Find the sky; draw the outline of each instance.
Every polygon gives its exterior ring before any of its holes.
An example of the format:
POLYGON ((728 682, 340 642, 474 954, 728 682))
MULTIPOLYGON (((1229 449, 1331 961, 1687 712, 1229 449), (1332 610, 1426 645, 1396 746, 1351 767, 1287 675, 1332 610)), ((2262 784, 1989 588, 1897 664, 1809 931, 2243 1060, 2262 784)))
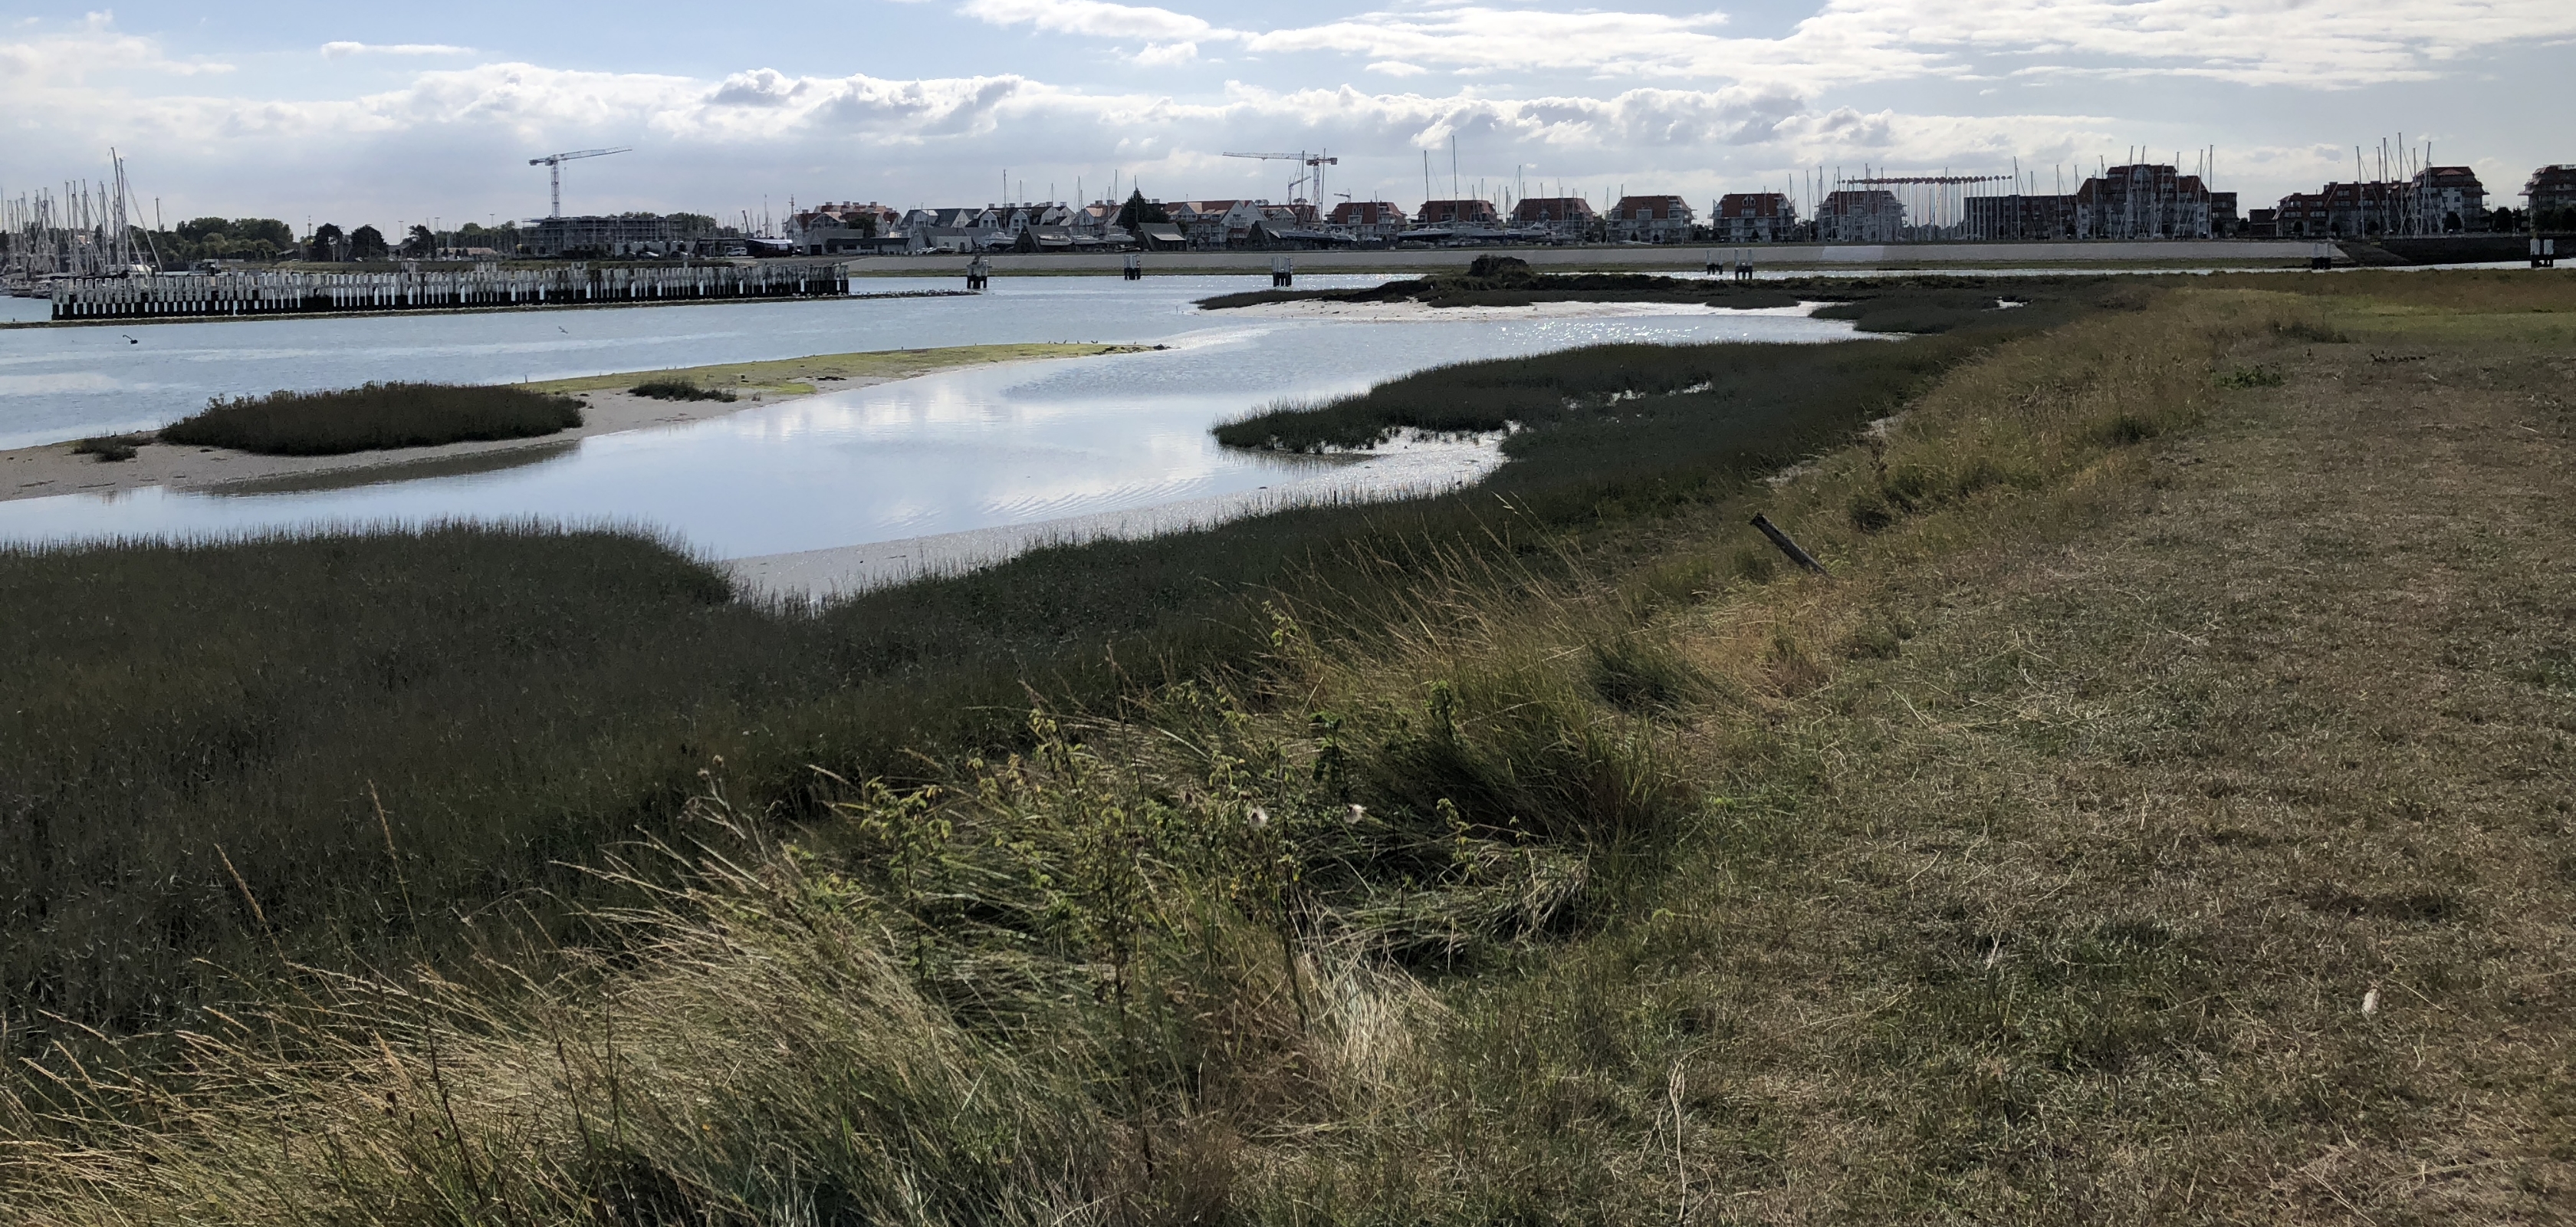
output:
POLYGON ((737 9, 633 0, 612 6, 456 0, 433 6, 149 1, 105 10, 21 0, 0 24, 0 196, 104 175, 111 146, 124 156, 137 199, 170 222, 205 214, 392 226, 539 217, 548 209, 543 153, 623 145, 633 152, 565 164, 566 213, 687 210, 724 216, 837 199, 911 206, 1104 197, 1137 185, 1156 198, 1290 197, 1293 163, 1224 157, 1227 152, 1332 154, 1323 194, 1417 204, 1458 187, 1468 195, 1678 193, 1702 208, 1720 192, 1801 188, 1813 173, 2029 173, 2041 191, 2135 152, 2191 170, 2214 158, 2213 184, 2252 207, 2354 172, 2356 145, 2375 171, 2383 141, 2471 167, 2506 204, 2536 165, 2576 161, 2563 81, 2576 59, 2576 3, 2569 0, 1627 0, 1514 0, 1135 5, 1096 0, 859 0, 737 9))

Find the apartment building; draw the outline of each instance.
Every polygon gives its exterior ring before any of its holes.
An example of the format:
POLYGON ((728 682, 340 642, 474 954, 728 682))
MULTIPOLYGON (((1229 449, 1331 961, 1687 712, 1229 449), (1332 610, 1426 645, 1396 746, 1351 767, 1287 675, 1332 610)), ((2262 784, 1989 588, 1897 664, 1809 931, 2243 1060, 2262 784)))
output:
POLYGON ((1683 243, 1693 239, 1695 212, 1682 197, 1671 195, 1625 196, 1614 205, 1604 220, 1608 239, 1618 242, 1683 243))

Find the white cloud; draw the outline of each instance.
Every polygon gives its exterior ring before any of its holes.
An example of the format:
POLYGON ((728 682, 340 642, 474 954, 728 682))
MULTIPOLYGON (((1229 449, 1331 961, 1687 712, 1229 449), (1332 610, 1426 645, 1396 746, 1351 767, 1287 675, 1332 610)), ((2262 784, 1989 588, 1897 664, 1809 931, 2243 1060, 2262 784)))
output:
POLYGON ((103 14, 94 14, 75 31, 31 33, 13 41, 0 42, 0 89, 20 89, 56 83, 79 83, 96 74, 129 72, 182 77, 233 72, 233 65, 203 60, 181 60, 168 57, 156 40, 116 32, 103 14))
POLYGON ((1164 42, 1238 40, 1257 53, 1323 52, 1366 57, 1369 69, 1402 75, 1431 65, 1472 75, 1545 72, 1795 83, 1809 88, 1912 77, 1981 75, 1983 61, 2002 61, 1993 72, 2155 73, 2250 83, 2340 88, 2431 77, 2445 64, 2484 48, 2576 36, 2576 7, 2561 0, 2049 0, 1835 0, 1779 38, 1729 37, 1725 13, 1671 14, 1596 9, 1572 11, 1451 4, 1391 8, 1310 26, 1289 25, 1256 32, 1228 29, 1174 10, 1082 0, 972 0, 960 11, 988 23, 1108 39, 1164 42))
POLYGON ((440 44, 370 44, 352 41, 333 41, 321 45, 320 52, 325 58, 336 59, 366 54, 401 56, 432 56, 473 54, 472 48, 440 44))
MULTIPOLYGON (((2154 84, 2179 75, 2314 90, 2451 72, 2483 46, 2543 43, 2535 31, 2576 31, 2576 7, 2496 0, 2440 18, 2419 0, 2000 0, 1974 12, 1925 0, 1838 0, 1779 38, 1736 37, 1719 14, 1570 13, 1449 3, 1248 34, 1169 9, 1077 0, 968 0, 969 20, 1102 40, 1096 45, 1043 74, 917 78, 787 73, 763 66, 685 74, 585 71, 514 62, 407 71, 394 88, 358 96, 318 97, 306 81, 216 84, 226 69, 100 21, 0 31, 0 113, 10 117, 12 174, 74 173, 112 143, 177 202, 189 176, 224 188, 188 206, 204 213, 314 208, 352 217, 340 201, 394 202, 384 208, 520 207, 528 198, 524 157, 556 149, 631 143, 639 153, 585 174, 584 183, 629 186, 618 207, 704 207, 748 190, 977 194, 997 165, 1062 182, 1119 168, 1162 194, 1278 191, 1271 170, 1216 158, 1225 148, 1328 149, 1346 159, 1335 186, 1418 184, 1420 150, 1458 145, 1490 177, 1533 163, 1569 183, 1695 193, 1814 165, 1990 168, 2091 162, 2139 140, 2225 144, 2224 183, 2257 199, 2338 172, 2327 133, 2259 107, 2188 129, 2153 109, 2205 84, 2154 84), (2115 92, 2127 115, 1932 116, 1855 102, 1849 83, 1937 75, 2009 83, 2113 73, 2145 79, 2115 92), (1212 47, 1263 52, 1226 70, 1267 76, 1177 97, 1156 93, 1158 73, 1199 79, 1212 47), (1280 63, 1286 55, 1351 58, 1345 84, 1330 59, 1280 63), (1098 73, 1089 89, 1052 79, 1061 71, 1098 73)), ((2360 99, 2462 99, 2448 116, 2405 124, 2439 129, 2449 158, 2544 154, 2537 123, 2526 138, 2499 135, 2477 86, 2355 95, 2360 99)), ((352 44, 334 56, 469 54, 464 48, 352 44)), ((1065 39, 986 40, 987 45, 1052 45, 1065 39)))
POLYGON ((1991 0, 1971 7, 1937 0, 1833 0, 1822 13, 1802 23, 1787 42, 1816 39, 1819 45, 1905 46, 1943 57, 1986 55, 2022 58, 2070 70, 2133 67, 2254 84, 2348 87, 2433 76, 2443 64, 2484 48, 2576 32, 2576 7, 2557 0, 2249 0, 1991 0))
POLYGON ((994 25, 1028 24, 1041 31, 1116 39, 1141 39, 1166 42, 1200 40, 1226 35, 1204 19, 1160 8, 1107 3, 1102 0, 970 0, 960 11, 967 15, 994 25))
POLYGON ((1198 46, 1194 43, 1185 41, 1168 44, 1150 44, 1127 58, 1140 67, 1167 67, 1192 61, 1198 58, 1198 46))

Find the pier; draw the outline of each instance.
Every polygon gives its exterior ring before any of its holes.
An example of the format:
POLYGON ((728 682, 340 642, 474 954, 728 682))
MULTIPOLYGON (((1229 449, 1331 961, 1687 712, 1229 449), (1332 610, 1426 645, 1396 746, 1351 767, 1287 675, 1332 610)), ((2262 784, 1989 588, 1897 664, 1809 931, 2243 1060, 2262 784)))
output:
POLYGON ((828 261, 747 265, 719 264, 631 267, 477 268, 364 273, 244 272, 56 278, 50 282, 53 320, 207 317, 551 306, 847 295, 848 281, 839 265, 828 261))

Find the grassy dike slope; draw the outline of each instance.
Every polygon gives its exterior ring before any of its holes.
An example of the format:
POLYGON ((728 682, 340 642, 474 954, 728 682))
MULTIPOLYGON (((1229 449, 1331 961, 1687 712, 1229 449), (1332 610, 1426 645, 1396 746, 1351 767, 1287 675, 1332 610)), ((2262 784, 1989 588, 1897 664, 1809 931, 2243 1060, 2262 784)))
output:
POLYGON ((705 849, 627 856, 699 866, 597 916, 594 945, 428 972, 317 978, 195 1024, 177 1060, 40 1059, 0 1102, 0 1207, 41 1222, 1716 1221, 2544 1221, 2569 1195, 2567 737, 2574 715, 2566 281, 2414 275, 2202 284, 2002 346, 1948 375, 1880 433, 1755 494, 1662 518, 1653 541, 1497 586, 1490 556, 1435 558, 1380 609, 1297 601, 1278 607, 1270 657, 1215 682, 1161 686, 1114 713, 1034 725, 1025 757, 944 763, 936 792, 847 787, 792 846, 773 843, 714 786, 695 807, 705 849), (1761 507, 1837 570, 1830 583, 1780 571, 1741 523, 1761 507))

